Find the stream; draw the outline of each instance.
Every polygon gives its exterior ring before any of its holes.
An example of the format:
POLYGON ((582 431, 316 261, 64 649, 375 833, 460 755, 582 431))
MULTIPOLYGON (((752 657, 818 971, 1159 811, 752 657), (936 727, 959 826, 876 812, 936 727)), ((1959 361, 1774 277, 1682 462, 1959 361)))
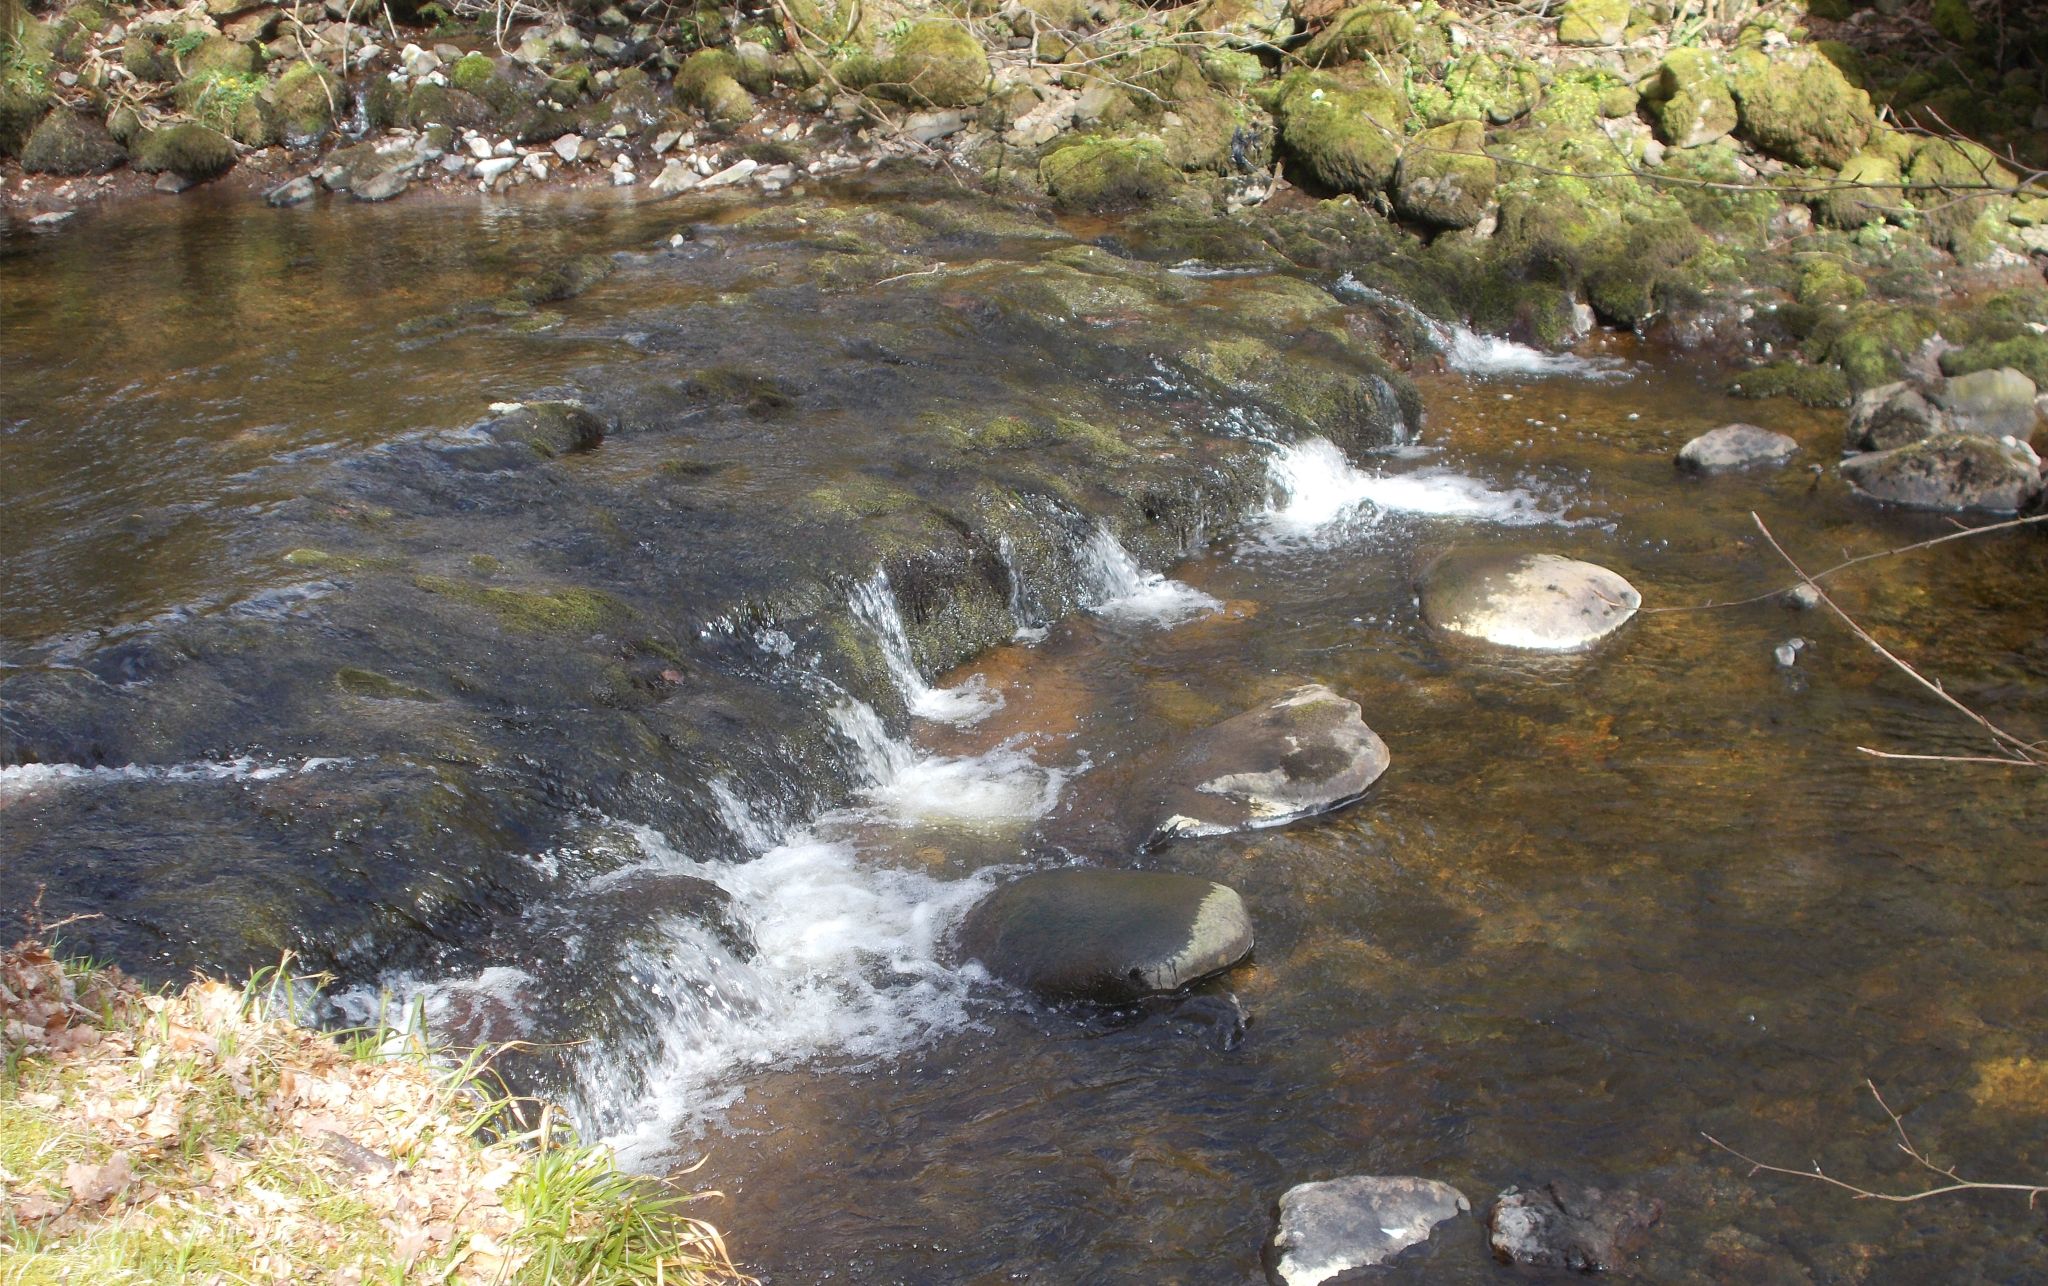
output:
MULTIPOLYGON (((1864 1084, 1874 1081, 1918 1143, 1971 1178, 2024 1181, 2048 1171, 2045 781, 2004 768, 1881 760, 1857 750, 1981 754, 1981 737, 1827 616, 1763 596, 1794 582, 1751 514, 1811 569, 1944 533, 1952 524, 1863 502, 1835 476, 1841 413, 1725 398, 1725 371, 1615 335, 1554 355, 1419 317, 1361 265, 1319 276, 1257 254, 1203 262, 940 191, 875 186, 754 206, 634 206, 594 197, 269 210, 199 192, 0 236, 0 902, 95 914, 74 941, 153 979, 263 966, 288 949, 334 977, 319 1003, 335 1024, 415 1013, 449 1041, 530 1041, 511 1069, 642 1169, 727 1193, 702 1212, 765 1282, 1255 1283, 1280 1192, 1341 1174, 1422 1174, 1457 1186, 1481 1215, 1502 1188, 1563 1176, 1660 1198, 1665 1216, 1633 1269, 1647 1281, 2004 1282, 2048 1279, 2041 1213, 1992 1195, 1893 1207, 1749 1169, 1702 1138, 1891 1191, 1923 1187, 1864 1084), (952 950, 960 917, 1010 875, 1070 863, 1186 871, 1239 889, 1257 929, 1254 959, 1196 988, 1248 1016, 1235 1042, 1192 1006, 1056 1007, 1028 1000, 952 950), (1311 681, 1358 700, 1393 764, 1362 802, 1307 823, 1129 851, 1122 809, 1146 753, 1311 681), (1418 619, 1416 573, 1446 548, 1536 548, 1611 566, 1643 592, 1646 611, 1590 654, 1534 657, 1446 645, 1418 619), (1804 450, 1786 469, 1698 479, 1672 467, 1689 437, 1740 420, 1792 434, 1804 450), (552 398, 582 402, 608 426, 596 448, 531 450, 490 427, 552 398), (515 286, 589 255, 605 262, 573 291, 515 286)), ((1841 607, 1965 701, 2028 737, 2048 735, 2048 546, 2036 529, 1870 562, 1828 581, 1841 607)), ((1389 1282, 1509 1282, 1472 1218, 1378 1273, 1389 1282)))

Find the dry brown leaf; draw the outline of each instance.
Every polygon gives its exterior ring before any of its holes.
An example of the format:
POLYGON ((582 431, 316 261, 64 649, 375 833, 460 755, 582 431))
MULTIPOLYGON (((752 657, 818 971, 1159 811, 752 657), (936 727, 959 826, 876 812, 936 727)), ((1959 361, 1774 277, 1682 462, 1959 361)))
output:
POLYGON ((95 1166, 88 1163, 72 1162, 65 1167, 63 1185, 71 1191, 75 1204, 94 1205, 107 1200, 125 1190, 134 1179, 131 1162, 126 1151, 118 1151, 103 1165, 95 1166))
POLYGON ((43 1194, 35 1193, 19 1200, 14 1204, 14 1216, 20 1223, 34 1223, 49 1219, 63 1212, 68 1206, 51 1201, 43 1194))

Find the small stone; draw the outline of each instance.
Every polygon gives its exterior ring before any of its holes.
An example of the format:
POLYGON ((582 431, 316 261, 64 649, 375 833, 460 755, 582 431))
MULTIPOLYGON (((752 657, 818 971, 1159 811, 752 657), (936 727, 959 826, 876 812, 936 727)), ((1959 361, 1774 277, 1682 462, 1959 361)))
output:
POLYGON ((681 136, 679 131, 668 131, 657 135, 651 146, 651 152, 657 156, 667 152, 670 148, 676 145, 681 136))
POLYGON ((549 172, 548 164, 545 154, 536 152, 523 157, 521 163, 523 169, 537 179, 545 179, 549 172))
POLYGON ((277 186, 266 193, 266 202, 273 207, 285 207, 298 205, 312 200, 317 194, 318 188, 312 175, 302 175, 277 186))
POLYGON ((1802 583, 1785 591, 1781 598, 1785 605, 1797 610, 1812 610, 1821 604, 1821 595, 1811 584, 1802 583))
POLYGON ((179 194, 197 185, 194 180, 172 172, 164 172, 159 175, 153 185, 155 191, 168 194, 179 194))
POLYGON ((1789 436, 1746 424, 1731 424, 1700 435, 1685 444, 1676 457, 1679 469, 1703 473, 1711 473, 1763 465, 1782 465, 1799 451, 1798 443, 1789 436))
POLYGON ((580 135, 571 133, 560 136, 551 144, 551 148, 564 163, 571 163, 579 159, 585 141, 580 135))
POLYGON ((751 176, 756 169, 760 168, 759 163, 751 159, 743 159, 706 177, 703 181, 702 187, 711 188, 726 186, 743 181, 751 176))
POLYGON ((1352 1176, 1294 1186, 1279 1199, 1277 1228, 1273 1238, 1274 1274, 1281 1286, 1317 1286, 1352 1270, 1381 1264, 1408 1247, 1426 1241, 1437 1226, 1470 1210, 1469 1202, 1457 1190, 1439 1181, 1414 1177, 1352 1176))
POLYGON ((475 134, 469 134, 464 137, 464 144, 474 158, 481 161, 490 159, 494 153, 489 141, 475 134))
POLYGON ((1774 656, 1778 665, 1783 668, 1791 668, 1795 666, 1800 651, 1807 646, 1807 640, 1800 637, 1794 637, 1778 645, 1774 650, 1774 656))
POLYGON ((637 181, 637 177, 632 171, 624 169, 616 169, 611 172, 611 178, 614 185, 620 187, 634 185, 637 181))
POLYGON ((1588 1272, 1616 1270, 1647 1239, 1650 1229, 1661 1219, 1663 1203, 1629 1190, 1606 1191, 1558 1179, 1534 1191, 1511 1187, 1501 1193, 1489 1216, 1490 1241, 1496 1258, 1505 1263, 1544 1269, 1588 1272))
POLYGON ((491 182, 513 170, 519 163, 519 158, 515 157, 495 157, 485 160, 481 160, 476 163, 476 173, 482 181, 491 182))
POLYGON ((655 195, 666 197, 686 192, 700 186, 703 180, 682 161, 672 159, 665 166, 662 172, 650 183, 650 189, 655 195))
POLYGON ((40 213, 30 217, 28 221, 32 226, 53 226, 71 218, 76 211, 70 210, 60 210, 40 213))
POLYGON ((393 167, 357 180, 351 185, 350 192, 356 199, 368 202, 379 202, 391 199, 403 193, 409 185, 409 171, 404 167, 393 167))
POLYGON ((508 138, 499 140, 491 148, 489 155, 495 158, 512 157, 517 156, 517 147, 513 140, 508 138))
POLYGON ((901 131, 903 135, 921 144, 929 144, 964 130, 972 119, 969 113, 953 110, 916 112, 905 119, 901 131))

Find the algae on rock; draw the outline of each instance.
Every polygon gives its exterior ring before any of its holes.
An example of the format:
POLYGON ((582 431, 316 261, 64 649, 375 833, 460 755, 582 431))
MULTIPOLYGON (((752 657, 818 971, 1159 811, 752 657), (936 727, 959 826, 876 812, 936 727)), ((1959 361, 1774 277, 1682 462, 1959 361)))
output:
POLYGON ((1743 55, 1751 60, 1732 81, 1742 135, 1762 151, 1797 165, 1840 167, 1861 148, 1879 126, 1867 92, 1853 87, 1833 63, 1808 49, 1772 60, 1755 53, 1743 55))
POLYGON ((1049 152, 1040 160, 1040 178, 1058 205, 1072 211, 1103 212, 1152 204, 1186 184, 1180 172, 1167 161, 1164 146, 1156 139, 1083 137, 1049 152))
POLYGON ((1456 229, 1472 227, 1480 222, 1492 204, 1498 179, 1497 163, 1484 153, 1485 129, 1478 121, 1457 121, 1419 134, 1407 147, 1398 163, 1393 192, 1395 206, 1403 215, 1434 226, 1456 229))
POLYGON ((1281 150, 1313 183, 1336 192, 1372 197, 1380 193, 1393 178, 1402 150, 1402 123, 1407 117, 1406 106, 1395 89, 1380 81, 1344 80, 1326 73, 1296 72, 1287 77, 1277 97, 1281 150))

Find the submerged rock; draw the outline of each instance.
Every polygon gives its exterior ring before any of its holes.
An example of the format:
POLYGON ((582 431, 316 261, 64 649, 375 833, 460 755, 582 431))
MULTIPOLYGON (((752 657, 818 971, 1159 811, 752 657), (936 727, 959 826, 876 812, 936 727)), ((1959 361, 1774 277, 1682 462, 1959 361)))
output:
POLYGON ((1790 436, 1747 424, 1731 424, 1701 434, 1684 445, 1675 460, 1680 469, 1694 472, 1711 473, 1764 465, 1782 465, 1799 451, 1798 443, 1790 436))
POLYGON ((1182 874, 1072 868, 1029 874, 992 893, 971 911, 959 935, 963 957, 980 960, 993 974, 1046 998, 1121 1002, 1173 991, 1228 968, 1248 955, 1253 945, 1252 926, 1239 894, 1224 885, 1182 874))
POLYGON ((301 175, 270 189, 265 196, 266 202, 273 207, 287 207, 303 204, 317 197, 318 187, 312 175, 301 175))
POLYGON ((2036 398, 2039 392, 2033 380, 2019 370, 2005 367, 1978 371, 1949 378, 1935 394, 1935 401, 1947 412, 1952 429, 1995 437, 2011 436, 2024 441, 2032 435, 2037 423, 2036 398))
POLYGON ((1626 624, 1641 604, 1641 595, 1621 576, 1598 565, 1554 555, 1503 550, 1454 550, 1438 558, 1423 574, 1420 597, 1423 617, 1431 626, 1443 632, 1504 646, 1541 651, 1574 651, 1589 647, 1626 624))
POLYGON ((1407 1248, 1427 1240, 1437 1226, 1471 1209, 1466 1197, 1445 1183, 1418 1177, 1350 1176, 1326 1181, 1298 1184, 1279 1199, 1277 1228, 1272 1241, 1274 1278, 1283 1286, 1316 1286, 1354 1269, 1380 1264, 1407 1248))
POLYGON ((1281 825, 1354 802, 1387 768, 1391 759, 1385 743, 1363 722, 1360 705, 1319 684, 1298 687, 1260 709, 1241 714, 1196 734, 1185 745, 1169 751, 1142 786, 1146 848, 1183 836, 1211 835, 1281 825))
POLYGON ((1501 1193, 1489 1216, 1490 1240, 1495 1256, 1505 1263, 1550 1270, 1610 1271, 1619 1267, 1644 1241, 1663 1213, 1662 1202, 1630 1190, 1607 1191, 1557 1179, 1532 1191, 1512 1186, 1501 1193))
POLYGON ((1873 499, 1906 507, 1939 510, 2017 511, 2041 492, 2040 461, 2025 444, 1962 433, 1950 433, 1894 449, 1855 456, 1842 463, 1843 477, 1861 493, 1873 499))

